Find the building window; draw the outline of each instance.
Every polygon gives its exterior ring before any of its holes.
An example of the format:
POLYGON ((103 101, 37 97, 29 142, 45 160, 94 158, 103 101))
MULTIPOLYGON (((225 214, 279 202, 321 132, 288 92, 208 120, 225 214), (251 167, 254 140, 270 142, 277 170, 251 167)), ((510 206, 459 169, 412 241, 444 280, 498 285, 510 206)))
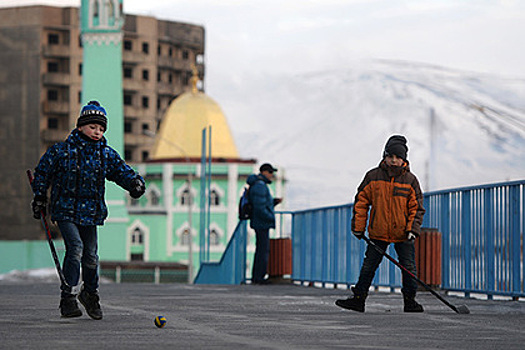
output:
POLYGON ((157 82, 161 82, 162 78, 161 80, 161 74, 159 71, 157 74, 157 82))
POLYGON ((147 70, 143 70, 142 73, 143 80, 148 81, 149 79, 149 71, 147 70))
POLYGON ((55 33, 49 33, 48 36, 48 44, 52 45, 56 45, 59 44, 59 35, 55 33))
POLYGON ((124 78, 132 78, 133 76, 133 69, 130 67, 124 67, 123 70, 123 74, 124 78))
POLYGON ((133 261, 144 261, 144 254, 142 253, 131 253, 130 256, 130 260, 133 261))
POLYGON ((142 161, 147 161, 149 158, 149 152, 147 151, 142 151, 142 161))
POLYGON ((158 56, 161 56, 162 52, 160 44, 159 46, 158 44, 157 51, 158 56))
POLYGON ((187 50, 183 50, 182 56, 183 60, 188 60, 189 58, 189 51, 187 50))
POLYGON ((191 192, 187 186, 182 193, 180 200, 180 204, 184 206, 187 205, 189 205, 190 201, 192 204, 193 200, 191 192))
POLYGON ((83 67, 82 63, 79 63, 78 68, 78 75, 81 76, 82 76, 82 71, 83 67))
POLYGON ((184 246, 189 246, 190 240, 190 230, 187 228, 182 232, 180 240, 180 244, 184 246))
POLYGON ((50 101, 58 101, 58 91, 54 89, 51 89, 47 91, 47 99, 50 101))
POLYGON ((159 206, 160 204, 160 194, 158 190, 154 188, 152 190, 151 188, 149 195, 150 201, 150 205, 153 206, 159 206))
POLYGON ((173 53, 173 50, 170 46, 169 51, 169 57, 172 57, 173 53))
POLYGON ((48 118, 48 129, 58 129, 58 119, 56 118, 48 118))
POLYGON ((168 78, 168 82, 171 84, 173 79, 172 78, 172 74, 170 73, 168 78))
POLYGON ((124 43, 124 50, 128 51, 132 51, 132 41, 128 40, 125 40, 124 43))
POLYGON ((82 101, 82 93, 80 90, 78 93, 78 103, 81 103, 82 101))
POLYGON ((209 234, 209 241, 211 246, 218 246, 220 243, 220 236, 218 232, 214 229, 212 229, 209 234))
POLYGON ((210 193, 210 205, 214 206, 218 206, 220 203, 220 196, 218 192, 214 189, 212 189, 210 193))
POLYGON ((132 104, 132 95, 128 94, 124 94, 123 98, 124 100, 124 105, 129 106, 133 105, 132 104))
POLYGON ((143 96, 142 99, 142 107, 144 108, 148 108, 149 106, 149 97, 145 96, 143 96))
POLYGON ((161 108, 161 102, 160 98, 157 98, 157 110, 160 110, 161 108))
POLYGON ((142 245, 144 242, 144 234, 137 226, 133 232, 131 236, 131 245, 142 245))
POLYGON ((142 126, 142 130, 144 131, 149 130, 149 124, 145 123, 143 123, 142 126))
POLYGON ((192 74, 191 72, 186 72, 186 74, 184 74, 183 83, 185 85, 189 85, 189 84, 192 74))
POLYGON ((132 133, 132 122, 128 121, 125 121, 124 124, 124 132, 127 133, 132 133))
POLYGON ((51 73, 52 72, 57 72, 59 71, 59 67, 58 62, 48 62, 47 65, 47 71, 51 73))
POLYGON ((132 151, 129 149, 125 149, 124 152, 124 157, 126 161, 132 161, 132 151))
POLYGON ((148 54, 149 52, 149 44, 145 42, 143 43, 142 44, 142 52, 148 54))

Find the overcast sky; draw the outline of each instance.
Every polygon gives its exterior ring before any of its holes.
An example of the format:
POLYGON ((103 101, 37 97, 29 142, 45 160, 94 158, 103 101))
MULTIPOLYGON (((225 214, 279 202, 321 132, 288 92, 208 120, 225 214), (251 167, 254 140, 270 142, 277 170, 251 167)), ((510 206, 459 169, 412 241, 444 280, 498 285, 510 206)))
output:
MULTIPOLYGON (((525 78, 525 0, 473 0, 469 1, 425 0, 207 0, 124 0, 124 12, 132 14, 150 15, 158 18, 204 25, 206 30, 206 91, 214 97, 229 84, 253 75, 298 73, 351 67, 356 60, 366 58, 395 59, 431 63, 451 68, 499 74, 511 77, 525 78)), ((18 6, 24 4, 41 4, 79 6, 81 0, 0 0, 0 6, 18 6)))

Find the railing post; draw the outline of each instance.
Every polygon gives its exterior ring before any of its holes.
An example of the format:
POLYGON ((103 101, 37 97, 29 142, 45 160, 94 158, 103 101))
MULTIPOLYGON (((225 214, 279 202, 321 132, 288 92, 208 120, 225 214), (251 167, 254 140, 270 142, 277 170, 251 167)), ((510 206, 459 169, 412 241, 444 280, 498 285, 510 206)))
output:
POLYGON ((520 274, 521 256, 520 251, 521 247, 520 230, 520 217, 519 213, 520 209, 519 185, 510 186, 509 193, 509 211, 510 219, 509 217, 510 242, 512 251, 511 258, 512 279, 511 277, 512 284, 511 291, 516 295, 521 292, 521 281, 520 274))
POLYGON ((472 235, 471 228, 472 230, 471 219, 472 221, 471 212, 471 190, 467 190, 462 193, 461 214, 462 212, 461 233, 463 240, 461 250, 464 255, 464 280, 465 296, 468 297, 472 288, 472 273, 471 240, 472 235))
POLYGON ((494 266, 495 237, 494 236, 494 189, 484 189, 484 196, 483 210, 484 216, 484 227, 485 245, 484 249, 485 259, 485 266, 483 274, 485 276, 486 282, 485 287, 488 293, 488 299, 491 300, 494 296, 489 292, 494 292, 495 287, 494 266))

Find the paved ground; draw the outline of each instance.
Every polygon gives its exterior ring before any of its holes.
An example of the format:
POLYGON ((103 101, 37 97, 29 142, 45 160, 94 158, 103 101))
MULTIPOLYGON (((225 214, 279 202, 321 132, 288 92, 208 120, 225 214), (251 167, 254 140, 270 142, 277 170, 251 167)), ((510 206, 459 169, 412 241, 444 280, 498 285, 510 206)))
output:
POLYGON ((378 292, 371 293, 364 314, 339 309, 333 304, 335 299, 345 296, 348 291, 289 285, 254 286, 250 285, 234 286, 167 284, 163 285, 141 284, 103 284, 101 294, 104 319, 96 322, 85 315, 75 319, 61 319, 58 314, 57 284, 0 282, 0 349, 149 349, 162 347, 166 349, 326 349, 331 348, 364 349, 523 349, 525 342, 525 303, 514 301, 487 301, 446 297, 454 305, 466 304, 472 314, 459 316, 429 293, 421 292, 418 298, 427 311, 421 314, 406 314, 402 312, 401 295, 378 292), (164 315, 168 321, 166 328, 158 329, 152 324, 155 315, 164 315))

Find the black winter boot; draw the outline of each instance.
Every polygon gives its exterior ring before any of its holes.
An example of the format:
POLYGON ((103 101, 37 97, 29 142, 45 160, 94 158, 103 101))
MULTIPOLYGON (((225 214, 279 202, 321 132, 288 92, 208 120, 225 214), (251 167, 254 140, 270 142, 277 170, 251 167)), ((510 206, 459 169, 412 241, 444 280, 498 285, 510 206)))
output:
POLYGON ((352 298, 342 299, 336 300, 335 304, 340 307, 343 308, 360 312, 364 312, 365 310, 365 301, 367 297, 367 293, 363 293, 359 292, 353 287, 352 288, 353 296, 352 298))
POLYGON ((424 310, 422 305, 415 301, 415 295, 404 295, 404 312, 423 312, 424 310))
POLYGON ((102 319, 103 315, 99 302, 100 299, 98 293, 89 293, 83 289, 80 293, 78 298, 82 305, 85 307, 86 311, 90 317, 96 320, 102 319))
POLYGON ((61 299, 59 308, 61 313, 61 317, 67 318, 78 317, 82 316, 82 313, 78 306, 77 302, 76 297, 75 295, 69 295, 71 296, 62 297, 61 299))

